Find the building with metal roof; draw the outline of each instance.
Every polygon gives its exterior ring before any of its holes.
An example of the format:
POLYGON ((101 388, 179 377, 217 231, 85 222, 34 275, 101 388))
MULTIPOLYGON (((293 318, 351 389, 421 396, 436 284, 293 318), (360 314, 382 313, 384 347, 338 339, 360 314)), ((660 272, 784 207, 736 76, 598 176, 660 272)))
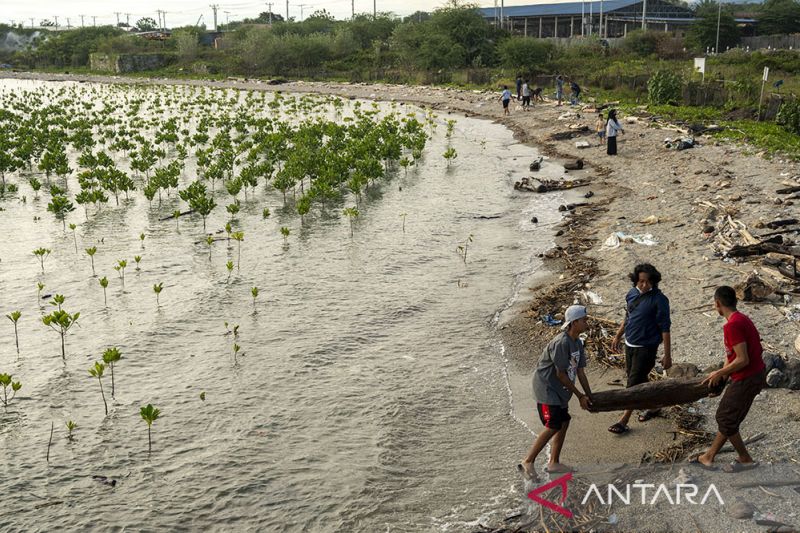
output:
POLYGON ((592 1, 533 4, 532 5, 485 8, 479 8, 479 13, 488 20, 507 29, 515 34, 536 37, 560 37, 565 38, 579 36, 598 35, 602 37, 620 37, 635 29, 656 29, 671 32, 682 32, 695 20, 694 15, 690 9, 662 0, 596 0, 592 1))

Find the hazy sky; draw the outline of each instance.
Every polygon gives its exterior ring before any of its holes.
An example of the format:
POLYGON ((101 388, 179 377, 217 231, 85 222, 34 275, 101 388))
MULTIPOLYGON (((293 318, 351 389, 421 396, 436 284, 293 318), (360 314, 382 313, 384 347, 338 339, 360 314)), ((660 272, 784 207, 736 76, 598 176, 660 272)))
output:
MULTIPOLYGON (((66 26, 68 21, 72 26, 81 25, 80 15, 84 15, 84 25, 91 25, 93 15, 98 25, 116 23, 115 11, 120 13, 120 21, 126 21, 126 13, 130 13, 130 23, 134 24, 139 18, 148 16, 158 20, 157 9, 165 10, 167 26, 194 25, 200 16, 207 27, 213 26, 213 11, 209 6, 215 2, 219 5, 218 22, 223 24, 228 16, 232 21, 255 16, 267 9, 266 2, 239 0, 226 1, 222 0, 140 0, 124 2, 120 0, 0 0, 0 21, 7 23, 24 21, 25 26, 30 26, 32 16, 37 26, 44 17, 53 21, 57 15, 59 26, 66 26)), ((306 4, 302 11, 304 17, 319 9, 325 9, 337 18, 349 17, 351 12, 351 0, 289 0, 289 15, 299 20, 301 13, 300 5, 306 4)), ((400 15, 406 15, 418 10, 429 11, 443 4, 443 0, 377 0, 377 11, 391 11, 400 15)), ((373 6, 372 0, 355 0, 356 12, 372 12, 373 6)), ((286 16, 286 0, 279 0, 273 3, 272 11, 286 16)), ((508 0, 504 5, 523 5, 535 3, 529 0, 508 0)), ((493 0, 477 2, 482 6, 489 7, 494 5, 493 0)), ((547 0, 548 3, 560 0, 547 0)))

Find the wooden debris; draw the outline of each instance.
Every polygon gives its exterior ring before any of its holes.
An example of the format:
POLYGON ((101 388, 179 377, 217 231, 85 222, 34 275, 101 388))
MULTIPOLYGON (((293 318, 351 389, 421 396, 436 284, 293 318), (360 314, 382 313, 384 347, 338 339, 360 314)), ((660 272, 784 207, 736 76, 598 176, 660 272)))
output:
POLYGON ((571 189, 590 185, 590 180, 586 179, 581 179, 564 181, 556 180, 548 180, 544 179, 540 180, 524 177, 519 181, 515 182, 514 187, 515 190, 522 190, 539 193, 544 193, 554 191, 571 189))
POLYGON ((695 378, 667 379, 645 383, 621 390, 615 390, 596 392, 592 395, 593 411, 620 411, 630 409, 652 409, 675 405, 690 403, 709 396, 713 392, 720 393, 721 387, 712 391, 707 384, 701 383, 707 376, 701 376, 695 378))
POLYGON ((771 222, 767 223, 766 226, 771 229, 776 229, 783 226, 792 225, 800 223, 800 220, 792 218, 793 219, 788 219, 778 220, 771 222))

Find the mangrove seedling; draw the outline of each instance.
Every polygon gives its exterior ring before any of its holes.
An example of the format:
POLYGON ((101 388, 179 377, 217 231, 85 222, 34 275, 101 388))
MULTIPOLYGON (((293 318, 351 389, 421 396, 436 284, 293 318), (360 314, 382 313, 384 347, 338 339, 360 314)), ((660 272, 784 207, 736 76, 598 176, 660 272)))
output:
POLYGON ((92 246, 94 247, 86 248, 85 251, 90 258, 91 262, 92 272, 93 277, 96 276, 94 262, 93 258, 96 253, 97 249, 96 246, 92 246))
POLYGON ((68 430, 68 432, 67 439, 71 441, 73 440, 73 431, 78 427, 77 423, 71 420, 70 420, 66 422, 66 426, 68 430))
POLYGON ((443 157, 447 160, 447 167, 451 167, 450 166, 453 160, 457 157, 457 153, 455 149, 456 148, 450 147, 443 153, 443 157))
POLYGON ((66 223, 65 221, 67 214, 75 209, 73 205, 66 196, 54 195, 47 207, 47 210, 55 215, 56 219, 62 221, 62 226, 66 232, 66 223))
POLYGON ((70 223, 69 226, 73 233, 74 243, 75 247, 75 251, 76 255, 78 253, 76 231, 77 225, 73 223, 70 223))
POLYGON ((127 261, 125 260, 118 260, 118 263, 114 268, 119 274, 122 281, 123 287, 124 285, 124 272, 127 265, 127 261))
POLYGON ((142 419, 147 423, 148 431, 148 453, 151 453, 152 448, 151 439, 151 429, 152 423, 160 417, 160 410, 154 407, 149 403, 146 407, 141 407, 140 412, 142 419))
POLYGON ((201 401, 205 401, 205 391, 203 391, 200 393, 200 397, 201 401))
POLYGON ((211 260, 212 246, 214 242, 214 238, 210 235, 207 235, 206 240, 207 246, 208 244, 209 254, 209 261, 211 260))
POLYGON ((467 259, 468 246, 473 240, 473 236, 474 235, 470 234, 463 245, 458 246, 457 249, 458 253, 462 256, 463 261, 466 265, 467 259))
POLYGON ((51 305, 57 306, 57 307, 60 312, 65 301, 65 296, 60 294, 56 294, 51 302, 50 301, 51 305))
POLYGON ((355 207, 343 208, 343 214, 347 216, 350 222, 351 238, 354 236, 353 227, 354 221, 359 215, 359 210, 355 207))
POLYGON ((237 243, 238 248, 237 265, 237 271, 241 270, 240 269, 241 259, 241 244, 244 238, 244 232, 240 231, 234 232, 230 235, 237 243))
POLYGON ((21 311, 18 310, 6 315, 6 317, 12 322, 14 326, 15 337, 16 347, 17 354, 19 354, 19 349, 18 334, 17 323, 21 316, 21 311))
POLYGON ((255 286, 251 288, 251 293, 253 300, 253 304, 255 308, 256 302, 256 300, 259 294, 259 290, 257 286, 256 288, 255 286))
POLYGON ((37 282, 37 299, 40 303, 41 301, 41 293, 45 286, 45 284, 41 282, 37 282))
POLYGON ((177 210, 173 211, 173 217, 175 218, 176 222, 176 231, 179 231, 179 218, 181 213, 180 210, 177 210))
POLYGON ((284 242, 287 242, 290 234, 290 229, 287 227, 281 227, 280 230, 281 234, 284 238, 284 242))
POLYGON ((107 307, 107 301, 106 290, 108 286, 108 281, 107 277, 103 276, 99 281, 99 283, 103 289, 104 295, 104 306, 107 307))
POLYGON ((105 350, 102 357, 105 364, 109 367, 111 371, 112 387, 112 398, 116 397, 115 396, 115 390, 114 369, 115 363, 121 359, 121 353, 117 347, 113 347, 105 350))
POLYGON ((107 402, 105 398, 104 391, 102 383, 102 379, 104 372, 105 368, 105 364, 100 362, 95 362, 93 367, 90 367, 88 371, 91 376, 97 378, 100 386, 101 394, 104 403, 105 413, 106 417, 108 414, 107 402))
POLYGON ((50 249, 42 248, 38 248, 33 251, 33 254, 39 259, 41 267, 42 273, 44 275, 44 262, 49 255, 50 255, 51 251, 50 249))
POLYGON ((230 247, 230 242, 232 231, 232 227, 229 221, 227 224, 226 222, 225 228, 224 228, 227 234, 227 243, 229 249, 230 247))
POLYGON ((402 219, 402 230, 404 234, 405 232, 405 224, 407 215, 408 214, 404 212, 400 214, 400 216, 402 219))
POLYGON ((61 344, 62 358, 65 362, 65 338, 67 333, 78 320, 80 316, 80 313, 71 314, 66 311, 58 309, 47 315, 43 316, 42 320, 45 325, 50 327, 60 335, 61 339, 61 344))
POLYGON ((262 219, 267 219, 270 215, 271 214, 269 208, 265 207, 262 211, 262 219))
POLYGON ((140 266, 139 265, 142 258, 143 257, 136 255, 138 256, 134 256, 134 259, 136 266, 135 270, 138 271, 140 270, 140 266))
POLYGON ((141 248, 144 249, 144 245, 145 235, 144 233, 140 233, 139 237, 141 242, 141 248))
POLYGON ((234 343, 233 346, 234 363, 237 364, 238 364, 237 354, 238 354, 240 350, 240 346, 236 343, 234 343))
POLYGON ((454 120, 449 120, 449 118, 446 122, 446 138, 451 138, 453 134, 456 121, 454 120))
POLYGON ((3 388, 3 395, 2 399, 4 407, 7 407, 10 401, 12 401, 15 396, 17 391, 21 389, 21 383, 13 381, 10 374, 0 374, 0 384, 3 388), (12 394, 11 398, 8 398, 8 390, 9 386, 12 390, 12 394))
POLYGON ((163 288, 163 282, 158 283, 153 285, 153 289, 155 293, 157 301, 157 307, 160 307, 159 296, 163 288))
POLYGON ((228 273, 228 277, 226 281, 226 283, 229 281, 234 265, 232 261, 228 261, 226 264, 226 266, 228 273))
POLYGON ((39 195, 38 196, 39 190, 40 190, 42 185, 40 181, 39 180, 35 178, 31 178, 29 182, 32 189, 33 189, 34 193, 34 199, 38 199, 39 195))

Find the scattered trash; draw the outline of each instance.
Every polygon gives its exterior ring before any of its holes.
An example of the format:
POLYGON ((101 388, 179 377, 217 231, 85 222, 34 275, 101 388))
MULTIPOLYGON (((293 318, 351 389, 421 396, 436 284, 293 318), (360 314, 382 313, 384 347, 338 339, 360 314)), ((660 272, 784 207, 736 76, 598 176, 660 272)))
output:
POLYGON ((695 139, 688 137, 679 138, 671 139, 668 138, 664 140, 665 148, 670 149, 678 150, 678 151, 695 147, 695 139))
POLYGON ((650 225, 655 224, 659 224, 660 220, 657 216, 653 215, 651 215, 640 221, 641 224, 650 225))
POLYGON ((585 290, 576 291, 576 295, 577 295, 581 303, 585 305, 589 304, 596 305, 600 305, 603 301, 601 297, 596 293, 592 291, 585 290))
MULTIPOLYGON (((790 308, 786 310, 786 318, 791 321, 800 321, 800 304, 796 304, 795 306, 790 308)), ((795 342, 796 349, 798 346, 798 342, 800 342, 800 335, 795 342)), ((800 351, 800 348, 797 350, 800 351)))
POLYGON ((615 232, 606 239, 600 249, 614 249, 619 247, 622 242, 631 242, 642 245, 651 246, 658 244, 658 241, 655 240, 652 234, 641 234, 629 235, 622 232, 615 232))
POLYGON ((564 321, 553 318, 551 314, 547 314, 542 317, 542 321, 547 325, 550 326, 556 326, 560 325, 564 321))
POLYGON ((575 144, 576 148, 581 149, 589 148, 590 147, 590 143, 586 141, 577 141, 575 144))
POLYGON ((745 301, 756 302, 765 300, 774 293, 775 288, 760 277, 757 273, 754 272, 749 274, 743 282, 737 283, 734 287, 738 300, 745 301))

